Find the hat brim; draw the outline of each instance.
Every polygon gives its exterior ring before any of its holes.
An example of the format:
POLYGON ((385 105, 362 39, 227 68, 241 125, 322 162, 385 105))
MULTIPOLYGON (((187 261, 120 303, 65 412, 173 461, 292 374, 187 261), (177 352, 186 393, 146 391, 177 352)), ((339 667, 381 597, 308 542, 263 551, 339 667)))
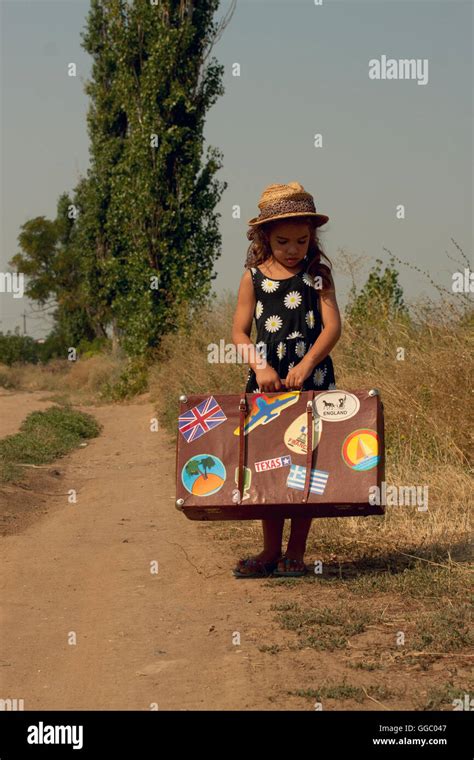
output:
POLYGON ((295 212, 293 213, 281 214, 274 216, 261 220, 257 217, 253 218, 246 223, 250 226, 255 226, 271 222, 278 219, 299 217, 301 216, 306 217, 310 216, 315 218, 317 228, 325 224, 329 221, 329 217, 327 215, 310 212, 295 212))

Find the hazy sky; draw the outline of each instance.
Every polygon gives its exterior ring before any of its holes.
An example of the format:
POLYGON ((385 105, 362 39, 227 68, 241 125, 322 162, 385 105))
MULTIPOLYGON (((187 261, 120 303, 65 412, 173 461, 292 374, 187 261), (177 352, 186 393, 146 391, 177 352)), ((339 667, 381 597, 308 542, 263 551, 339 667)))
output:
MULTIPOLYGON (((212 52, 225 67, 225 93, 208 114, 205 135, 207 142, 223 151, 224 165, 217 177, 229 183, 217 210, 221 213, 222 254, 217 263, 216 291, 237 290, 249 242, 246 237, 247 220, 258 214, 257 202, 266 184, 297 180, 315 196, 317 210, 330 215, 321 240, 330 259, 341 249, 353 254, 389 260, 383 248, 427 271, 448 288, 457 265, 446 255, 457 256, 452 236, 472 261, 473 156, 472 131, 472 0, 323 0, 321 7, 312 0, 238 0, 232 20, 212 52), (369 79, 369 60, 382 58, 427 60, 428 84, 420 84, 414 79, 369 79), (405 205, 406 219, 396 219, 396 206, 405 205), (314 148, 314 135, 321 133, 324 147, 314 148), (241 219, 232 219, 232 208, 241 207, 241 219), (240 77, 231 75, 234 63, 241 64, 240 77)), ((79 43, 89 7, 89 0, 0 0, 2 14, 1 101, 1 223, 0 273, 7 271, 7 262, 18 250, 17 239, 22 223, 38 215, 54 218, 59 194, 71 190, 88 168, 87 99, 82 88, 90 73, 91 60, 79 43), (67 77, 67 63, 77 62, 78 77, 67 77)), ((40 338, 48 332, 48 321, 31 316, 31 302, 0 292, 0 331, 22 326, 25 310, 27 333, 40 338)), ((400 279, 408 299, 421 293, 435 295, 426 280, 403 266, 400 279)), ((350 280, 335 266, 334 274, 340 305, 344 305, 350 280)), ((229 5, 225 0, 215 16, 221 19, 229 5)))

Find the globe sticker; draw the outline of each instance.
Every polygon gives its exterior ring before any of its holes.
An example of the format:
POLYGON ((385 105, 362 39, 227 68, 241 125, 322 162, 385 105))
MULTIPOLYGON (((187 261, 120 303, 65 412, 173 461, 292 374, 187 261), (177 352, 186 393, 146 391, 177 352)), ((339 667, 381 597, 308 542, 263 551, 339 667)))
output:
POLYGON ((187 491, 196 496, 204 497, 209 496, 219 491, 222 487, 226 479, 226 470, 221 460, 214 455, 207 454, 193 455, 182 468, 181 476, 182 482, 187 491))
POLYGON ((344 462, 352 469, 358 471, 364 471, 369 470, 375 467, 379 461, 380 457, 378 453, 378 437, 377 432, 369 429, 360 429, 354 431, 346 437, 343 443, 341 452, 344 462))
POLYGON ((338 390, 332 390, 318 395, 314 400, 313 404, 315 407, 315 414, 322 419, 335 422, 348 419, 356 415, 360 407, 360 402, 358 397, 354 394, 338 390))
MULTIPOLYGON (((303 455, 307 453, 307 413, 303 411, 289 426, 285 432, 284 437, 285 445, 293 452, 303 455)), ((322 433, 322 420, 317 417, 313 417, 313 425, 312 448, 314 450, 318 444, 322 433)))

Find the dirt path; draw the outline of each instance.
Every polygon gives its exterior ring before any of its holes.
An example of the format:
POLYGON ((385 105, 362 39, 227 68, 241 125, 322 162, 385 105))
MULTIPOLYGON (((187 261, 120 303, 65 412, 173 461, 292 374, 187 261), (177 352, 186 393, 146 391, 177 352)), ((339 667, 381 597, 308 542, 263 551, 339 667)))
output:
MULTIPOLYGON (((103 423, 102 435, 45 469, 27 469, 23 485, 0 487, 1 568, 0 595, 2 601, 0 671, 0 699, 24 699, 24 709, 102 709, 219 710, 315 710, 314 689, 335 682, 343 685, 337 696, 324 697, 324 710, 406 710, 429 699, 430 690, 467 682, 468 662, 457 652, 426 662, 399 663, 394 634, 401 626, 410 632, 418 613, 418 601, 385 592, 371 598, 370 607, 380 616, 377 623, 351 633, 347 648, 324 647, 322 641, 299 647, 298 633, 276 622, 276 612, 296 609, 337 611, 342 603, 349 619, 365 601, 329 584, 269 580, 236 580, 231 573, 236 558, 229 547, 238 544, 239 524, 231 523, 226 535, 221 524, 189 521, 174 508, 175 448, 171 437, 163 431, 150 432, 154 409, 146 398, 130 404, 81 407, 103 423), (345 692, 345 680, 364 691, 358 700, 345 692), (375 670, 366 660, 377 659, 379 651, 387 655, 375 670), (67 500, 71 488, 78 492, 75 505, 67 500), (153 563, 158 563, 158 573, 150 572, 153 563)), ((8 419, 8 432, 15 432, 28 411, 47 408, 46 393, 0 393, 0 420, 8 419)), ((451 709, 451 695, 443 692, 443 709, 451 709)))
MULTIPOLYGON (((234 558, 204 535, 210 526, 189 521, 174 508, 174 451, 165 432, 149 432, 149 423, 155 412, 149 403, 118 406, 87 407, 105 427, 102 435, 58 463, 62 473, 59 495, 47 498, 47 512, 21 532, 2 539, 3 577, 1 584, 2 614, 1 697, 24 699, 25 709, 148 709, 155 702, 160 709, 272 709, 280 678, 277 662, 257 650, 265 633, 260 610, 270 602, 260 580, 237 582, 230 573, 234 558), (77 504, 67 503, 68 489, 77 490, 77 504), (233 645, 233 632, 240 632, 241 646, 233 645), (150 563, 158 561, 158 574, 150 573, 150 563), (67 643, 75 633, 77 644, 67 643)), ((14 398, 0 398, 0 413, 14 408, 14 398)), ((42 394, 31 394, 23 413, 31 410, 42 394)))
POLYGON ((18 432, 21 423, 28 414, 33 411, 44 411, 49 407, 55 403, 46 399, 51 396, 51 392, 28 392, 17 391, 13 392, 0 388, 0 436, 3 437, 18 432))

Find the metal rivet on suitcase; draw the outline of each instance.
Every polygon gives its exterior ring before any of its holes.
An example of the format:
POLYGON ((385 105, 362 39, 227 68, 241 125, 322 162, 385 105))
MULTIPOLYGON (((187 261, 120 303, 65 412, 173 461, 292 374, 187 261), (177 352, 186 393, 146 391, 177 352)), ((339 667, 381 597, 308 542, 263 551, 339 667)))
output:
POLYGON ((371 396, 376 396, 380 395, 380 393, 379 389, 373 388, 375 389, 370 389, 368 393, 370 397, 371 396))
POLYGON ((175 505, 176 509, 181 510, 183 505, 185 504, 184 499, 180 498, 176 500, 175 505))

